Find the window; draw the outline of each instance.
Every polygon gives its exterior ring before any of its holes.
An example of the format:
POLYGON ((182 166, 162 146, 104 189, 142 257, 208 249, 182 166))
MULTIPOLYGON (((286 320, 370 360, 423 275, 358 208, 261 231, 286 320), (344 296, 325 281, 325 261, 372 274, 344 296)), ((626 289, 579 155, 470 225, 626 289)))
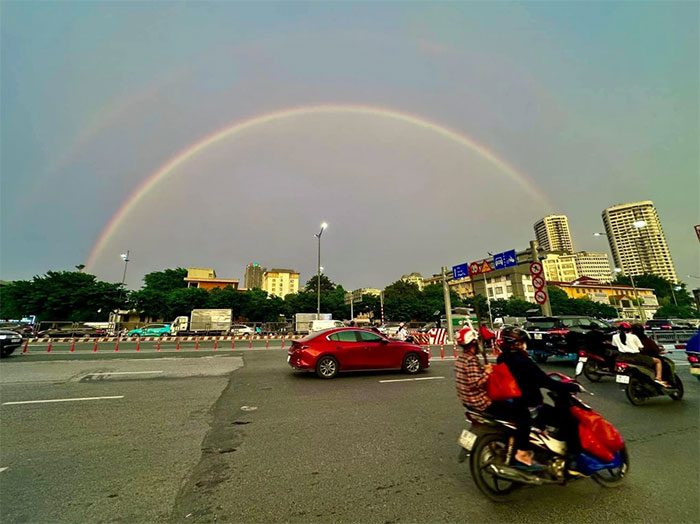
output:
POLYGON ((358 332, 353 330, 349 330, 347 331, 341 331, 333 334, 329 336, 329 340, 339 342, 358 342, 358 332))
POLYGON ((380 342, 385 339, 380 336, 374 333, 367 332, 363 331, 359 331, 361 332, 358 332, 360 341, 365 342, 380 342))

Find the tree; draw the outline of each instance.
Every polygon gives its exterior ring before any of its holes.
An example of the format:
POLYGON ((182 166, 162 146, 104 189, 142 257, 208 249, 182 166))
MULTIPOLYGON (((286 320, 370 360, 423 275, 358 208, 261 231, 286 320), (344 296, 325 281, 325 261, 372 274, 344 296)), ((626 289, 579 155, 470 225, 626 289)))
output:
POLYGON ((416 314, 421 308, 420 302, 421 294, 417 284, 399 280, 388 286, 384 291, 385 301, 385 315, 386 319, 396 321, 409 321, 416 318, 416 314))
MULTIPOLYGON (((327 291, 332 291, 337 286, 324 274, 320 274, 321 292, 322 294, 327 291)), ((318 282, 318 276, 314 276, 309 279, 305 285, 304 291, 316 293, 318 282)))
POLYGON ((687 306, 677 306, 673 304, 668 304, 660 307, 656 312, 654 316, 656 318, 666 319, 671 318, 687 319, 696 318, 700 318, 700 314, 697 309, 687 306))
MULTIPOLYGON (((660 304, 664 305, 675 304, 676 301, 679 306, 693 306, 693 298, 687 291, 685 283, 675 284, 668 280, 660 276, 653 274, 644 274, 634 277, 635 286, 639 288, 649 288, 653 289, 655 294, 658 299, 660 304), (675 287, 680 287, 679 291, 675 291, 675 287)), ((628 276, 618 275, 614 283, 631 286, 631 278, 628 276)))
POLYGON ((107 320, 110 312, 119 306, 124 295, 124 288, 120 285, 97 280, 95 276, 77 271, 72 272, 66 271, 55 272, 49 271, 45 276, 36 276, 30 281, 19 281, 11 282, 1 288, 1 317, 6 318, 18 318, 33 314, 43 321, 86 321, 107 320))
POLYGON ((175 289, 186 288, 187 284, 184 280, 187 275, 187 270, 183 268, 177 268, 175 269, 166 269, 162 271, 152 272, 143 276, 144 284, 143 289, 147 289, 164 292, 169 292, 175 289))

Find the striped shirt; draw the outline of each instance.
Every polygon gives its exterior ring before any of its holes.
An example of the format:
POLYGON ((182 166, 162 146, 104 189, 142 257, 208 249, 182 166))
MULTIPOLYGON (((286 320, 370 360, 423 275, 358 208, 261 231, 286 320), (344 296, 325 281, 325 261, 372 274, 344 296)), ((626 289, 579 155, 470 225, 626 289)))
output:
POLYGON ((461 401, 465 406, 478 411, 482 411, 488 408, 492 402, 486 392, 487 375, 485 373, 484 368, 476 355, 469 355, 463 352, 459 356, 455 363, 455 377, 458 396, 461 401))

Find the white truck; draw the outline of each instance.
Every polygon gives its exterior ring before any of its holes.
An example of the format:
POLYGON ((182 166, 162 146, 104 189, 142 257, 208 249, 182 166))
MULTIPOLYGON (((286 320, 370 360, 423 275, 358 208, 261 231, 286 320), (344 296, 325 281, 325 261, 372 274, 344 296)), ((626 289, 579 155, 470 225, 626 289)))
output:
POLYGON ((172 335, 224 335, 228 334, 231 328, 232 316, 232 310, 228 309, 196 309, 191 311, 190 317, 184 316, 178 316, 171 324, 170 330, 172 335))
POLYGON ((294 317, 294 332, 297 334, 308 334, 311 330, 311 322, 314 320, 332 320, 332 314, 328 313, 323 313, 319 314, 315 313, 296 313, 294 317))

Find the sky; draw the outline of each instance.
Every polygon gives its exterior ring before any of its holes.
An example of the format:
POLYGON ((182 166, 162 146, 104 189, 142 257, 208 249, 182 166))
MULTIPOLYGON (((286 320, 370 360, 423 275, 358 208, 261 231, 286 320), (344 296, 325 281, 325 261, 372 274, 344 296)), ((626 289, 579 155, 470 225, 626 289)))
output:
POLYGON ((700 281, 700 255, 693 225, 700 224, 699 37, 700 4, 696 2, 375 3, 355 2, 4 2, 0 8, 0 280, 28 279, 51 270, 71 270, 82 263, 101 280, 121 282, 124 266, 119 254, 129 251, 126 286, 138 290, 146 273, 174 267, 214 267, 219 277, 242 279, 246 263, 300 270, 302 283, 316 273, 319 224, 330 224, 321 239, 321 264, 329 278, 349 289, 386 286, 410 271, 432 276, 441 268, 483 258, 490 252, 525 248, 534 237, 533 224, 548 213, 563 213, 569 217, 575 248, 610 253, 602 232, 602 210, 617 203, 652 200, 656 205, 679 277, 694 288, 700 281))

